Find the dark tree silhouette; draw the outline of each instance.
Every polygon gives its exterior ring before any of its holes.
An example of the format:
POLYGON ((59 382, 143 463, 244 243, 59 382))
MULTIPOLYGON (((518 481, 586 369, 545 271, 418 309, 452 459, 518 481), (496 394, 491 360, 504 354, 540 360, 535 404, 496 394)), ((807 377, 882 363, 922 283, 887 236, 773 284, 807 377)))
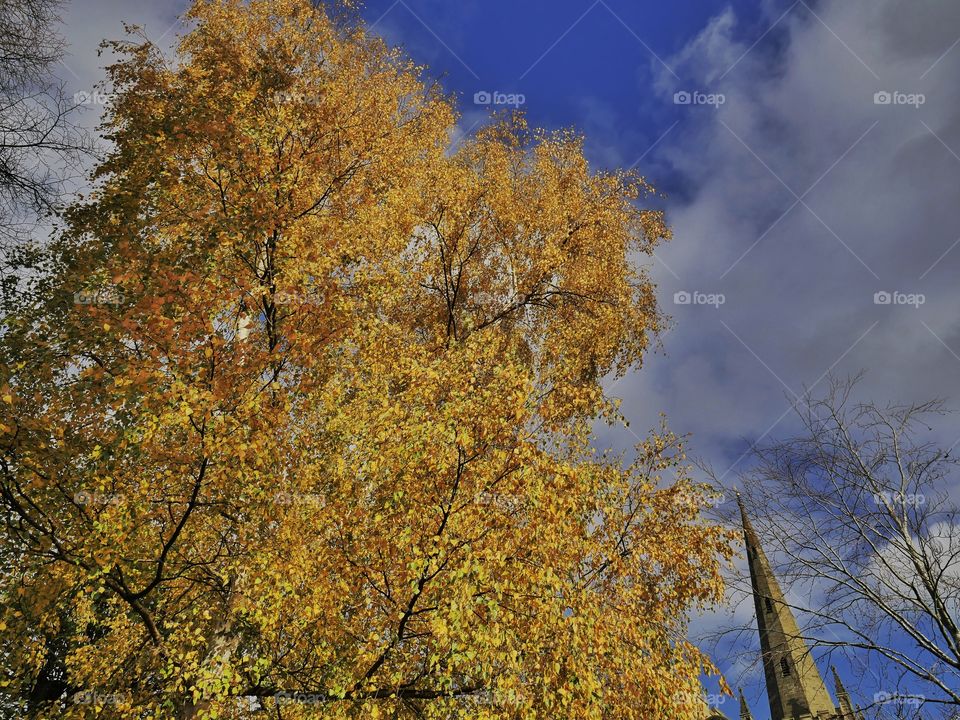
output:
POLYGON ((63 86, 55 77, 54 72, 64 53, 64 41, 58 33, 60 0, 0 0, 0 243, 5 251, 10 251, 29 236, 38 218, 53 213, 59 206, 64 181, 75 173, 82 155, 89 150, 88 141, 72 120, 77 107, 73 99, 65 96, 63 86))

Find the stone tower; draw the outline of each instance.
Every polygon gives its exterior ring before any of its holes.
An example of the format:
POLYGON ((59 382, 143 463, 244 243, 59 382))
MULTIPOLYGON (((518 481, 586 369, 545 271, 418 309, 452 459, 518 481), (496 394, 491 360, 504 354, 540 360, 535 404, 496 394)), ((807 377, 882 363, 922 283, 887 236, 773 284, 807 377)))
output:
POLYGON ((757 535, 738 496, 755 605, 771 720, 833 720, 848 717, 845 713, 850 706, 849 697, 845 692, 840 702, 844 710, 839 710, 834 705, 807 645, 801 636, 795 617, 788 604, 761 546, 757 535))

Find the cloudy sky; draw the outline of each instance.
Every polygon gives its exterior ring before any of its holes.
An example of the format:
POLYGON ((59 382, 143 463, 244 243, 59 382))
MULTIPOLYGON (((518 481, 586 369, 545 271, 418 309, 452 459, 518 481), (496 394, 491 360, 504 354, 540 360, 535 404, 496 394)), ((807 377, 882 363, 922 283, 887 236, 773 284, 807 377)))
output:
MULTIPOLYGON (((578 128, 586 134, 589 157, 597 167, 636 167, 667 196, 662 202, 675 235, 651 263, 663 306, 674 322, 659 353, 613 387, 632 426, 598 429, 598 444, 625 450, 665 412, 675 431, 692 434, 692 450, 729 481, 746 466, 751 443, 785 436, 795 428, 791 407, 805 388, 823 389, 828 373, 844 375, 868 370, 861 391, 863 399, 909 401, 940 397, 960 408, 960 205, 957 192, 960 179, 960 4, 951 0, 673 0, 369 0, 362 14, 388 40, 402 45, 460 100, 465 133, 487 119, 490 98, 518 102, 534 125, 578 128)), ((74 92, 91 92, 106 60, 95 52, 101 38, 122 36, 122 20, 144 25, 148 36, 166 46, 177 38, 176 17, 186 3, 139 0, 72 0, 63 16, 71 51, 61 73, 74 92)), ((932 430, 947 447, 960 442, 960 420, 947 417, 932 430)), ((747 695, 758 712, 765 706, 759 684, 747 695)))

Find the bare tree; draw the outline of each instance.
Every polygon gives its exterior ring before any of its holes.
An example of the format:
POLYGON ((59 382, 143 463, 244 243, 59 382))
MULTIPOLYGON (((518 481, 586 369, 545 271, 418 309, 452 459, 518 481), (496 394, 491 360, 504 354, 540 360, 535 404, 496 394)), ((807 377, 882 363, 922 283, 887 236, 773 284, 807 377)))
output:
POLYGON ((89 150, 89 143, 71 119, 78 105, 64 95, 63 86, 54 78, 54 70, 64 54, 64 42, 58 33, 60 0, 0 0, 0 244, 7 252, 30 235, 38 216, 54 213, 59 205, 63 182, 77 169, 82 154, 89 150))
POLYGON ((956 457, 930 439, 929 419, 945 412, 941 401, 881 406, 856 402, 852 396, 859 378, 833 381, 825 397, 806 396, 795 406, 804 430, 797 436, 755 448, 752 469, 738 477, 739 488, 785 587, 812 587, 814 599, 795 609, 807 622, 803 634, 814 652, 831 655, 839 651, 870 675, 879 694, 859 700, 877 709, 877 717, 960 717, 960 533, 956 495, 956 457))

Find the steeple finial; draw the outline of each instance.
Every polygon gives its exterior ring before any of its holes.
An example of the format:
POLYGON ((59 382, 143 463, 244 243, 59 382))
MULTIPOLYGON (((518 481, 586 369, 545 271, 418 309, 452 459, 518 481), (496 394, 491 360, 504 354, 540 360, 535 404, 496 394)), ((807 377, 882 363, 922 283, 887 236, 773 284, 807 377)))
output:
POLYGON ((852 720, 855 718, 854 711, 849 694, 843 684, 834 666, 830 666, 833 677, 835 686, 835 690, 838 702, 842 720, 852 720))
POLYGON ((745 699, 742 689, 739 689, 740 715, 740 720, 753 720, 751 713, 745 699))

